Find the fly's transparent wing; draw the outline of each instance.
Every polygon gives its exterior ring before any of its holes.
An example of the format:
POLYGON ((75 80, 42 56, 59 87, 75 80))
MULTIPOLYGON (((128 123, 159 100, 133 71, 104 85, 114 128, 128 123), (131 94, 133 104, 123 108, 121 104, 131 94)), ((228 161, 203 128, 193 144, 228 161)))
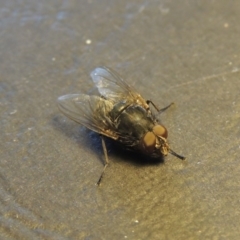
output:
POLYGON ((100 94, 102 96, 106 99, 114 103, 116 103, 120 101, 125 101, 131 103, 135 103, 141 105, 146 108, 148 108, 146 101, 142 98, 140 94, 138 93, 131 87, 125 82, 123 80, 118 73, 106 67, 99 67, 97 68, 91 72, 91 75, 92 79, 100 94))
POLYGON ((114 125, 109 117, 109 112, 112 110, 113 106, 111 102, 102 98, 98 96, 94 96, 83 94, 71 94, 63 96, 58 98, 58 106, 61 112, 68 117, 76 122, 77 122, 94 131, 111 138, 116 140, 118 137, 117 132, 116 134, 114 125))

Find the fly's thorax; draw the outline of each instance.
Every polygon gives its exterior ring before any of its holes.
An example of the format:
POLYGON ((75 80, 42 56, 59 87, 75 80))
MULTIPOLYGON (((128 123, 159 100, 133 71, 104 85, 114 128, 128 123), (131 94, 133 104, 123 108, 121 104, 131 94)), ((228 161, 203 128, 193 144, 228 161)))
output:
POLYGON ((111 118, 115 125, 119 133, 125 137, 129 137, 135 139, 136 144, 138 142, 137 141, 141 140, 144 135, 145 135, 147 131, 151 130, 154 126, 155 123, 153 118, 148 113, 144 108, 138 105, 126 103, 124 102, 120 102, 116 104, 115 104, 110 114, 111 118))
POLYGON ((155 125, 152 130, 147 132, 142 139, 142 144, 144 152, 145 152, 149 155, 159 155, 161 154, 165 156, 168 154, 169 150, 169 146, 167 140, 168 133, 166 128, 164 126, 160 125, 155 125))

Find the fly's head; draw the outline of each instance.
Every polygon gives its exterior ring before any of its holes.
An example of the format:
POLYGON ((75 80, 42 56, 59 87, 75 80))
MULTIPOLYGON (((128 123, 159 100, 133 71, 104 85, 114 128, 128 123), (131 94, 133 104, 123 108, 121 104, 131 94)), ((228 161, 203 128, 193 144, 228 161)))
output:
POLYGON ((153 127, 152 131, 147 132, 143 138, 142 141, 143 149, 146 154, 154 157, 162 155, 165 156, 167 156, 169 152, 170 153, 175 156, 183 160, 186 158, 175 153, 172 149, 170 149, 167 139, 168 135, 168 132, 166 128, 162 125, 157 125, 153 127))
POLYGON ((165 156, 168 154, 169 150, 169 146, 167 140, 168 133, 166 128, 164 126, 160 125, 157 125, 153 127, 152 131, 147 132, 143 138, 142 141, 144 151, 149 155, 161 155, 165 156))

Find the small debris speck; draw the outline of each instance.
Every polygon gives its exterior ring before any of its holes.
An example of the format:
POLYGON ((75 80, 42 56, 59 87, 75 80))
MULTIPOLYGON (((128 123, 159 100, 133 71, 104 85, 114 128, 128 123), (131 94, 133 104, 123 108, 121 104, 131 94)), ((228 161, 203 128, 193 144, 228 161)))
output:
POLYGON ((10 115, 12 115, 16 113, 18 111, 16 110, 12 110, 14 111, 10 112, 10 115))
POLYGON ((225 28, 228 28, 229 26, 228 22, 227 24, 226 22, 224 25, 225 28))
POLYGON ((87 39, 86 41, 86 45, 87 43, 88 45, 92 43, 93 42, 89 39, 87 39))

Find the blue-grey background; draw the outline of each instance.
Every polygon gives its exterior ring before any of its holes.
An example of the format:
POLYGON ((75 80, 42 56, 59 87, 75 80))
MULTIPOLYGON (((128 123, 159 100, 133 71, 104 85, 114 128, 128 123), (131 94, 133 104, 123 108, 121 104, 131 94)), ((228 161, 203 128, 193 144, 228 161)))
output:
POLYGON ((240 235, 240 73, 240 1, 236 1, 142 0, 123 1, 111 0, 96 1, 56 0, 45 1, 29 0, 2 0, 0 8, 0 196, 0 239, 7 239, 239 239, 240 235), (138 160, 108 143, 109 156, 111 163, 99 188, 95 185, 103 168, 103 155, 98 135, 91 132, 63 116, 57 109, 56 100, 58 96, 70 93, 85 92, 92 87, 89 72, 99 65, 105 65, 116 70, 146 98, 153 100, 160 108, 174 101, 176 105, 161 115, 161 120, 168 129, 171 148, 188 158, 184 163, 170 154, 162 165, 137 164, 138 160))

